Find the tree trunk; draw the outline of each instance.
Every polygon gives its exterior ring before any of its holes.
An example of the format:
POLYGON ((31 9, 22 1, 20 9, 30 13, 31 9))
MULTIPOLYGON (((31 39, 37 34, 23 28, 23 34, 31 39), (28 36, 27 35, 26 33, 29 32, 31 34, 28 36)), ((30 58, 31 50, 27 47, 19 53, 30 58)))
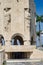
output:
POLYGON ((40 38, 40 21, 39 23, 39 43, 41 47, 40 38))

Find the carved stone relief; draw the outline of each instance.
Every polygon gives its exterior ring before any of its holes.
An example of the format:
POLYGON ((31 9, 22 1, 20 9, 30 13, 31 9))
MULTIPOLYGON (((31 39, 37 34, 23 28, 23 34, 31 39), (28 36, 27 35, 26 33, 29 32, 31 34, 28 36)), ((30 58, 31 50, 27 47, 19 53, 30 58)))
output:
POLYGON ((4 10, 4 30, 8 32, 10 28, 11 22, 11 13, 10 15, 11 8, 9 7, 5 7, 4 10))
POLYGON ((28 19, 29 15, 29 9, 28 8, 24 8, 25 18, 26 19, 28 20, 29 18, 28 19))
POLYGON ((29 8, 24 8, 24 13, 25 23, 24 23, 26 28, 29 28, 29 8))
POLYGON ((11 23, 11 14, 6 14, 4 17, 4 25, 5 23, 4 28, 7 32, 8 31, 10 23, 11 23))

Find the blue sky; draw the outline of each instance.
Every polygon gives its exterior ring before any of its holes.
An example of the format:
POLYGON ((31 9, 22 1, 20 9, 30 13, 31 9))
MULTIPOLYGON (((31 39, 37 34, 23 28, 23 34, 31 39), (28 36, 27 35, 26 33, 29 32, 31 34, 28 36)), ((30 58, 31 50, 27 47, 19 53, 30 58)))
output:
MULTIPOLYGON (((43 0, 34 0, 35 2, 36 8, 36 12, 39 16, 42 15, 43 15, 43 0)), ((43 36, 40 37, 41 43, 42 45, 43 43, 43 36)), ((38 25, 39 23, 37 23, 36 31, 37 30, 38 31, 39 30, 39 26, 38 25)), ((40 24, 41 26, 41 30, 43 30, 43 23, 40 24)), ((37 37, 37 41, 36 45, 39 46, 39 42, 37 37)))
POLYGON ((42 15, 43 13, 43 0, 34 0, 35 2, 36 8, 36 12, 38 15, 42 15))
MULTIPOLYGON (((39 16, 42 15, 43 15, 43 0, 34 0, 35 2, 36 8, 36 12, 39 16)), ((41 25, 41 30, 43 30, 43 23, 39 24, 41 25)), ((37 25, 37 31, 39 28, 37 23, 37 25)))

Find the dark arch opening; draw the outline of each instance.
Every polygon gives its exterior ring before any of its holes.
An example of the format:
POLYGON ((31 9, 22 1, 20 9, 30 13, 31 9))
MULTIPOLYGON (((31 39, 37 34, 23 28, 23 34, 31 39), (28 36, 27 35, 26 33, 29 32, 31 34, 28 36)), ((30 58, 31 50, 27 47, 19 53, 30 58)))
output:
POLYGON ((4 38, 0 33, 0 44, 3 45, 5 44, 4 38))
POLYGON ((15 45, 24 45, 24 42, 22 37, 18 35, 14 36, 12 38, 12 44, 15 45))

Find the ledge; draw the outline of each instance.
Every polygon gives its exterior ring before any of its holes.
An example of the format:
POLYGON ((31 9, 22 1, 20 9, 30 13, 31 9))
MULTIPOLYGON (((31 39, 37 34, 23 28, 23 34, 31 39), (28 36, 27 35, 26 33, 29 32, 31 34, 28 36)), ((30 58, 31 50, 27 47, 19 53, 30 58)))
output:
POLYGON ((3 52, 4 50, 5 49, 0 49, 0 52, 3 52))
POLYGON ((11 62, 17 62, 15 63, 20 62, 25 62, 23 63, 28 62, 40 62, 42 60, 40 59, 16 59, 18 60, 14 59, 15 60, 11 59, 12 60, 9 59, 5 61, 9 63, 9 62, 13 63, 11 62))
POLYGON ((33 46, 29 45, 31 46, 25 45, 20 45, 22 46, 18 45, 20 46, 16 45, 11 45, 7 46, 2 46, 3 49, 5 49, 5 52, 33 52, 33 51, 36 47, 37 46, 33 46))

